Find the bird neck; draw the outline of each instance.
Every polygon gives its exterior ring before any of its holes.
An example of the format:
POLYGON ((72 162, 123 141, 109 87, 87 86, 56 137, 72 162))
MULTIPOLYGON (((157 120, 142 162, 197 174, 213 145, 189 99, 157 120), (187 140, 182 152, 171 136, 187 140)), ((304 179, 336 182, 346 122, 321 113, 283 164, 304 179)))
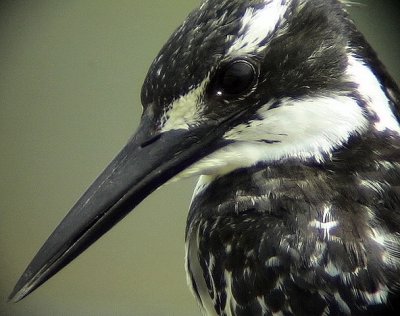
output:
MULTIPOLYGON (((188 252, 189 264, 193 269, 195 258, 202 255, 206 258, 213 258, 211 267, 221 267, 240 262, 240 254, 255 254, 253 263, 265 267, 277 258, 284 272, 279 279, 287 277, 286 273, 313 288, 315 280, 331 278, 338 284, 339 292, 349 290, 349 297, 358 299, 365 305, 375 305, 385 303, 391 290, 396 287, 400 268, 400 239, 398 234, 400 220, 398 190, 400 186, 400 163, 399 136, 393 133, 372 131, 361 136, 351 138, 344 147, 335 151, 324 163, 312 161, 301 161, 293 158, 273 163, 241 169, 215 179, 194 196, 189 214, 186 235, 189 250, 200 248, 202 253, 188 252)), ((263 284, 268 284, 271 279, 265 279, 263 284)), ((240 265, 238 271, 244 271, 240 265)))
MULTIPOLYGON (((370 205, 374 214, 379 213, 378 206, 384 195, 388 197, 395 186, 400 185, 400 164, 399 135, 392 133, 371 131, 365 135, 352 137, 344 147, 333 152, 324 162, 306 161, 301 161, 294 159, 288 159, 273 163, 255 166, 238 170, 208 182, 201 179, 193 198, 189 216, 189 223, 197 216, 212 217, 234 212, 238 213, 251 209, 284 217, 295 217, 301 212, 318 212, 328 205, 333 206, 337 212, 343 212, 358 213, 354 209, 363 209, 362 205, 370 205)), ((370 210, 362 210, 368 213, 370 210)))

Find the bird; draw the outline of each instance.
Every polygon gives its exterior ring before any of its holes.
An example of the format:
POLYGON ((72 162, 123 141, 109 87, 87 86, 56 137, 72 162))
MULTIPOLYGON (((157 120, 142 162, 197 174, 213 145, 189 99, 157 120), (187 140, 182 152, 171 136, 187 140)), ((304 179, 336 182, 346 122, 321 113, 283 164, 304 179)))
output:
POLYGON ((342 0, 204 0, 172 35, 151 65, 143 85, 141 96, 143 111, 139 128, 120 152, 81 197, 40 249, 18 281, 10 296, 10 300, 19 301, 36 289, 90 246, 155 190, 167 182, 193 176, 199 177, 190 206, 185 234, 186 266, 188 283, 204 315, 388 315, 400 311, 400 127, 399 122, 400 90, 348 14, 346 7, 350 2, 342 0))

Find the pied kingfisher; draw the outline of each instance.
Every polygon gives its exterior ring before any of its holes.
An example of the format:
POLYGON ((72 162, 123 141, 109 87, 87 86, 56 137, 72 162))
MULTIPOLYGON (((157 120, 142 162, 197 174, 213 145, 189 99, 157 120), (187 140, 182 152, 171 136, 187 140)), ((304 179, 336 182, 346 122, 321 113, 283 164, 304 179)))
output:
POLYGON ((80 254, 158 187, 173 178, 200 176, 189 211, 186 233, 186 265, 189 283, 203 313, 209 315, 385 315, 391 310, 394 314, 399 303, 400 258, 400 164, 399 89, 364 38, 357 30, 345 9, 345 1, 331 0, 205 0, 172 35, 151 66, 142 89, 143 114, 139 129, 122 150, 79 200, 45 243, 19 280, 11 296, 16 301, 26 296, 80 254))

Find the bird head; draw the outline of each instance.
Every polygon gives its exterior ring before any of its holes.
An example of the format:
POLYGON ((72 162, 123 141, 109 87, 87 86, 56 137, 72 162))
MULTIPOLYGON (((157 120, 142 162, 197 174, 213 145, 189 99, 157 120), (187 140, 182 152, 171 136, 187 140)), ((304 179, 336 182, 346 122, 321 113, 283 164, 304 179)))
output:
POLYGON ((398 123, 393 110, 397 89, 346 13, 342 1, 332 0, 205 0, 172 35, 151 65, 142 90, 143 115, 138 130, 122 150, 83 195, 45 243, 22 275, 10 297, 17 301, 26 296, 71 261, 111 228, 154 190, 172 178, 199 175, 219 177, 239 168, 251 167, 257 164, 282 163, 287 159, 320 163, 329 160, 333 151, 344 146, 351 137, 360 137, 368 131, 382 132, 388 130, 398 132, 398 123))

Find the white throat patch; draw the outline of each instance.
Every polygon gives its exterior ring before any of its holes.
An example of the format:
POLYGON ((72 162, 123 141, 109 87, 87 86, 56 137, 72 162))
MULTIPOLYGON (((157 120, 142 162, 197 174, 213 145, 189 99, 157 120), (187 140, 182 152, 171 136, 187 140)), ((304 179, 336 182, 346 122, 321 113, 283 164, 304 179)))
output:
POLYGON ((197 175, 207 175, 216 176, 225 174, 239 168, 249 167, 260 162, 272 162, 287 158, 297 158, 301 160, 315 159, 320 162, 336 148, 347 142, 350 136, 363 132, 367 129, 368 121, 357 101, 348 96, 336 95, 330 97, 320 96, 307 97, 299 100, 290 99, 282 100, 282 106, 270 109, 274 101, 268 103, 259 109, 257 113, 262 120, 255 120, 237 126, 225 134, 223 139, 235 141, 202 159, 177 176, 182 177, 197 175))

